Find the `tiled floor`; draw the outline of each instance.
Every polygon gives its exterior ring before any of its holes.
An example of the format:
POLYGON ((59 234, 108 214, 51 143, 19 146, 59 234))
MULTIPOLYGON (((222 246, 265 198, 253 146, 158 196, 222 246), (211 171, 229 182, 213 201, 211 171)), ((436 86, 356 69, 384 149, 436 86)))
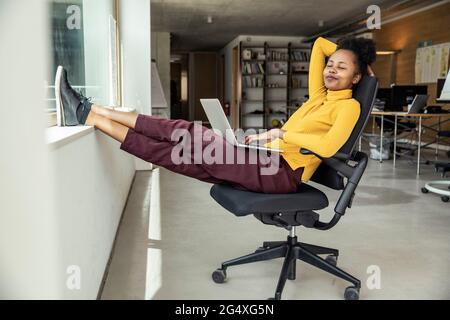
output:
MULTIPOLYGON (((265 240, 284 240, 288 231, 262 224, 252 216, 237 218, 214 202, 209 195, 211 185, 161 169, 155 173, 144 172, 138 173, 119 232, 117 243, 102 297, 108 299, 262 299, 273 296, 281 267, 282 261, 278 260, 232 267, 227 270, 229 281, 220 285, 211 281, 211 274, 222 262, 251 252, 265 240), (152 215, 149 228, 149 215, 150 202, 152 215)), ((421 176, 417 179, 414 165, 404 161, 398 161, 396 170, 392 166, 392 161, 386 161, 382 164, 371 160, 359 188, 353 206, 336 227, 328 231, 320 231, 302 228, 298 230, 299 241, 340 249, 339 266, 363 281, 361 299, 450 299, 450 203, 443 203, 439 197, 431 194, 424 195, 419 191, 426 181, 441 178, 433 172, 432 166, 423 166, 421 176), (379 267, 381 288, 370 290, 367 286, 368 280, 373 280, 371 266, 379 267)), ((342 299, 347 283, 310 266, 299 263, 297 269, 297 280, 287 282, 282 299, 342 299)), ((325 221, 331 217, 337 193, 328 191, 331 206, 320 215, 325 221)))

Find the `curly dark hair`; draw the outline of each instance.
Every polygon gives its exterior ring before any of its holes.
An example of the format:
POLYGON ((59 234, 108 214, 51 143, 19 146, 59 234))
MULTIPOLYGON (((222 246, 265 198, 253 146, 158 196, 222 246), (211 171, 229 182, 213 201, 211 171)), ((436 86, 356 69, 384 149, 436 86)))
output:
POLYGON ((347 36, 340 38, 337 42, 337 50, 341 49, 350 50, 356 55, 358 64, 359 72, 363 75, 367 74, 367 66, 372 64, 376 59, 376 44, 373 40, 361 37, 357 38, 353 36, 347 36))

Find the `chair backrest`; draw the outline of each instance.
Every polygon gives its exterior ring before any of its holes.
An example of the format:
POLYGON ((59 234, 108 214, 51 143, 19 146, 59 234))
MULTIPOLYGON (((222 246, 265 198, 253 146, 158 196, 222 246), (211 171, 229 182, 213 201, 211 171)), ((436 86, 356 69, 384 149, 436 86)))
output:
MULTIPOLYGON (((365 75, 353 90, 353 98, 357 100, 360 104, 361 112, 360 116, 348 140, 340 150, 339 153, 346 155, 350 159, 354 149, 363 131, 369 120, 376 96, 378 88, 378 81, 376 77, 365 75)), ((322 163, 311 178, 311 180, 318 183, 337 190, 341 190, 345 188, 343 177, 337 173, 337 171, 324 163, 322 163)))

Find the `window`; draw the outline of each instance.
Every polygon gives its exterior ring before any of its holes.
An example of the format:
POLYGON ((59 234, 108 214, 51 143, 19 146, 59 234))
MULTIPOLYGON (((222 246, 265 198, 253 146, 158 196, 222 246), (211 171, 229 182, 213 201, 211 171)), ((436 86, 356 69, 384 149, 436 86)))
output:
POLYGON ((48 100, 47 111, 51 116, 50 125, 56 125, 56 107, 54 91, 54 79, 58 65, 63 65, 68 72, 68 80, 74 88, 81 91, 86 96, 91 97, 94 103, 105 105, 118 105, 118 58, 116 42, 117 36, 117 26, 115 18, 115 0, 53 0, 49 2, 50 18, 50 46, 51 62, 47 79, 48 100))

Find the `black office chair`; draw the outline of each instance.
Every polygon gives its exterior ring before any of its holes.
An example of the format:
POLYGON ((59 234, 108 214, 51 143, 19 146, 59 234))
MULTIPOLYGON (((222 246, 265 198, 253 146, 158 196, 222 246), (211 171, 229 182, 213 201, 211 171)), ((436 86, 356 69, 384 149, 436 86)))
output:
MULTIPOLYGON (((365 76, 354 90, 353 97, 359 101, 361 106, 361 115, 349 139, 339 152, 330 158, 323 159, 322 163, 314 174, 311 180, 335 190, 343 190, 334 209, 335 213, 334 217, 327 223, 319 221, 319 214, 314 211, 326 208, 329 204, 327 197, 322 191, 306 184, 301 184, 297 193, 285 194, 266 194, 237 190, 228 185, 220 184, 214 185, 211 189, 210 194, 220 205, 238 217, 253 215, 263 223, 287 229, 290 233, 286 241, 264 242, 262 246, 253 253, 245 256, 222 263, 221 268, 212 273, 213 282, 223 283, 227 276, 226 271, 228 267, 243 264, 285 257, 275 294, 272 300, 280 300, 287 279, 296 280, 296 263, 298 259, 352 283, 345 291, 344 297, 348 300, 358 300, 361 284, 359 280, 337 267, 338 250, 297 242, 296 229, 297 225, 320 230, 328 230, 337 224, 340 219, 351 206, 355 191, 367 164, 367 154, 360 152, 354 152, 354 147, 368 121, 378 87, 378 83, 375 77, 365 76), (318 255, 328 255, 325 260, 318 255)), ((313 154, 310 150, 301 149, 301 154, 313 154)))
MULTIPOLYGON (((438 181, 431 181, 425 184, 425 186, 421 189, 423 193, 431 192, 440 195, 443 202, 450 202, 450 180, 436 180, 438 181)), ((450 172, 450 162, 434 162, 436 172, 440 172, 443 179, 445 178, 448 172, 450 172)), ((438 131, 438 138, 450 138, 450 131, 438 131)), ((450 151, 448 151, 447 154, 450 158, 450 151)))

